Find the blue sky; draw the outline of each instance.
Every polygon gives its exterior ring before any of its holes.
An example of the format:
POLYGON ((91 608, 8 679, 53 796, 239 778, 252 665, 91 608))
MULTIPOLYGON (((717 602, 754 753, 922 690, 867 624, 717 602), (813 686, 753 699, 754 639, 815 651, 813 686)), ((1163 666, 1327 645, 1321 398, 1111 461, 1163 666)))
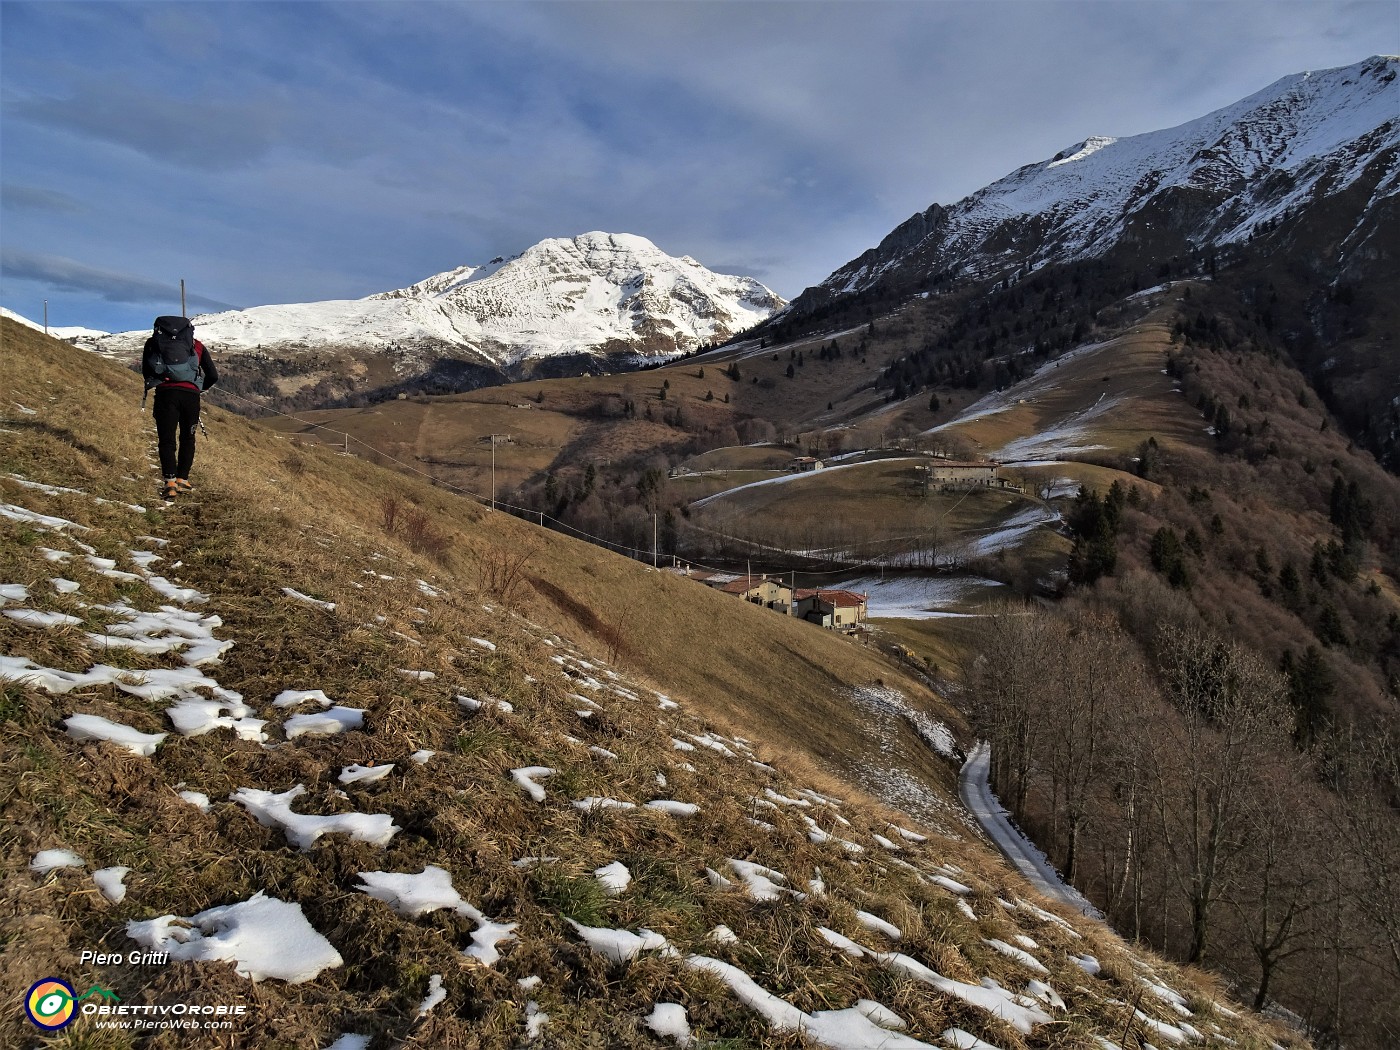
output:
POLYGON ((140 4, 0 1, 0 304, 37 321, 48 299, 50 324, 130 331, 179 306, 179 279, 187 281, 190 311, 363 296, 524 249, 542 238, 600 230, 638 234, 720 271, 751 274, 790 298, 877 242, 899 222, 934 203, 951 203, 1014 169, 1094 134, 1124 136, 1176 125, 1246 96, 1285 75, 1400 52, 1400 19, 1395 2, 1001 2, 686 3, 206 2, 140 4))

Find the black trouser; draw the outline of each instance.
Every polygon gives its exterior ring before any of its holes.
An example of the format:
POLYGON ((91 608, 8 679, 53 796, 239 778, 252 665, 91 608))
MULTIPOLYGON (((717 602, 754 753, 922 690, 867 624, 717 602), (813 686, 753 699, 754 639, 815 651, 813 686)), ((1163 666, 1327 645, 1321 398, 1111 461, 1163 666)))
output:
POLYGON ((175 477, 188 479, 195 454, 196 437, 195 433, 200 411, 200 395, 198 391, 174 387, 157 387, 154 397, 153 413, 157 429, 159 455, 162 474, 166 479, 175 477), (177 427, 179 439, 178 456, 176 449, 177 427))

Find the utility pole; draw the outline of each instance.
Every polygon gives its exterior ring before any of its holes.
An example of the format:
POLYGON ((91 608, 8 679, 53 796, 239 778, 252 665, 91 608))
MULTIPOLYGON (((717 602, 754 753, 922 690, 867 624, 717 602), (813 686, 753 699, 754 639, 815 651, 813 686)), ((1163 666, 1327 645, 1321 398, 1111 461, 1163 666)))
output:
POLYGON ((489 435, 489 439, 491 446, 491 493, 489 507, 494 512, 496 503, 496 443, 498 435, 493 433, 489 435))
POLYGON ((44 330, 45 334, 49 335, 48 314, 48 302, 46 298, 43 302, 44 330))

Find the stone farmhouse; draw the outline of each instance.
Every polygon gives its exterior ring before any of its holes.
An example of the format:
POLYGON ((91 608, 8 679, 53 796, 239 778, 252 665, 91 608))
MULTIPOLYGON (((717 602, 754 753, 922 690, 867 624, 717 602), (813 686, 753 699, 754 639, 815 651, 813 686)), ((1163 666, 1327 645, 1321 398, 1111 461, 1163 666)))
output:
POLYGON ((914 467, 916 479, 923 485, 926 492, 929 488, 946 489, 963 489, 981 486, 1019 490, 1019 486, 999 475, 1000 464, 995 461, 973 461, 946 459, 934 457, 925 464, 914 467))
POLYGON ((947 484, 984 485, 993 483, 997 478, 999 465, 992 461, 966 461, 934 458, 930 461, 926 468, 933 484, 947 484))

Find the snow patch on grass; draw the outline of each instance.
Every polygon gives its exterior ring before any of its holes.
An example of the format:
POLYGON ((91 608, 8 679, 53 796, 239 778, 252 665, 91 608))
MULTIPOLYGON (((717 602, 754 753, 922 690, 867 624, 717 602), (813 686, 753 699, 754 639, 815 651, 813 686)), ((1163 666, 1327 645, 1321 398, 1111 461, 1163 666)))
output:
POLYGON ((271 977, 295 984, 311 980, 325 970, 343 965, 341 954, 308 922, 299 905, 272 898, 260 891, 246 901, 209 909, 188 918, 166 915, 146 921, 132 921, 127 924, 127 936, 149 948, 168 953, 171 960, 198 962, 235 961, 237 973, 257 982, 271 977))
POLYGON ((283 828, 289 842, 303 851, 308 850, 322 835, 336 833, 348 834, 351 838, 384 847, 400 829, 388 814, 368 814, 355 812, 327 815, 296 814, 291 808, 292 801, 306 793, 305 785, 299 784, 285 792, 277 793, 251 788, 240 788, 230 796, 231 800, 240 804, 264 826, 283 828))
POLYGON ((102 741, 113 743, 136 755, 150 757, 167 737, 167 733, 144 733, 124 724, 91 714, 76 714, 64 720, 67 734, 77 742, 102 741))

